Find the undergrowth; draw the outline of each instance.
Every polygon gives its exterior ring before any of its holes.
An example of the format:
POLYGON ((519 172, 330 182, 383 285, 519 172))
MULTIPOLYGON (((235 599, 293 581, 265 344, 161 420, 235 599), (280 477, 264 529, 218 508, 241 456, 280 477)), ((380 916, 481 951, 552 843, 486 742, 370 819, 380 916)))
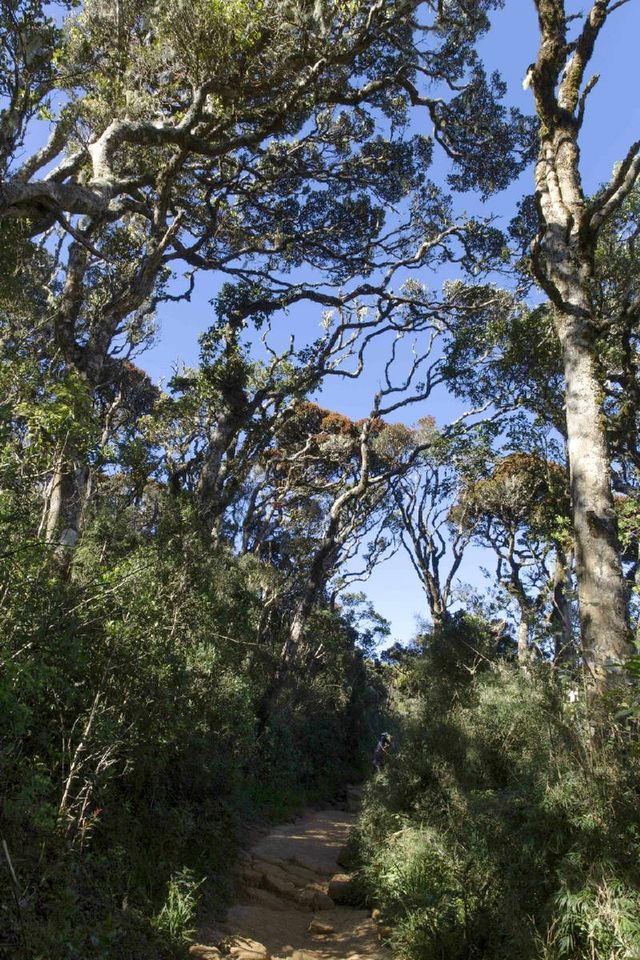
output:
POLYGON ((382 692, 356 644, 359 635, 337 615, 324 625, 327 661, 313 678, 292 676, 273 705, 267 724, 260 724, 259 707, 281 646, 281 636, 260 646, 254 642, 261 609, 255 569, 197 539, 185 518, 177 516, 156 534, 156 542, 123 545, 103 523, 94 541, 88 532, 71 579, 65 583, 53 575, 38 545, 3 564, 13 589, 0 611, 0 837, 7 846, 0 849, 0 956, 21 960, 153 960, 182 955, 199 913, 211 920, 224 912, 242 824, 255 818, 287 819, 309 802, 332 796, 365 761, 363 751, 382 692))
POLYGON ((640 748, 633 731, 619 728, 606 704, 596 711, 582 696, 567 698, 564 682, 545 664, 527 670, 496 657, 489 635, 479 622, 465 616, 441 636, 429 637, 395 676, 401 688, 398 750, 385 772, 370 784, 357 838, 357 855, 369 898, 378 904, 393 930, 391 943, 398 956, 411 960, 630 960, 640 956, 640 833, 638 827, 640 748))

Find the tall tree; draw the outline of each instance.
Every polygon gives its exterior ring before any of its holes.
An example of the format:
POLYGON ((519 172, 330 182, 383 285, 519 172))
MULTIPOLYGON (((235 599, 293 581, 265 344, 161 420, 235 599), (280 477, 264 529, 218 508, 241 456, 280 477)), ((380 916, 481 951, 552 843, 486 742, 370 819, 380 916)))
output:
MULTIPOLYGON (((424 105, 435 125, 435 138, 455 160, 459 186, 476 186, 486 193, 508 181, 521 164, 527 141, 526 123, 497 105, 503 87, 483 71, 473 46, 494 0, 460 4, 420 4, 415 0, 337 2, 297 0, 201 0, 191 3, 86 0, 57 28, 43 5, 25 0, 16 7, 29 13, 6 21, 8 40, 4 52, 15 109, 2 113, 5 156, 0 193, 0 218, 25 220, 33 235, 56 233, 56 265, 48 285, 55 343, 66 364, 84 380, 91 396, 104 378, 110 351, 125 338, 136 340, 159 300, 191 296, 195 270, 216 270, 241 280, 281 308, 306 298, 330 306, 340 302, 334 287, 352 278, 363 296, 371 289, 370 277, 394 263, 456 258, 456 229, 448 200, 425 178, 433 152, 433 139, 404 133, 411 104, 424 105), (29 141, 30 122, 38 112, 52 124, 49 141, 23 159, 17 147, 29 141), (175 270, 189 270, 184 291, 165 286, 175 270), (481 135, 485 154, 480 165, 468 149, 469 138, 481 135), (306 264, 324 279, 305 284, 297 271, 306 264), (45 46, 50 67, 29 59, 24 50, 41 50, 45 46), (400 210, 399 222, 386 223, 389 207, 400 210), (450 230, 435 253, 429 241, 450 230), (427 96, 431 84, 442 85, 442 97, 427 96)), ((85 459, 70 441, 57 458, 47 527, 52 538, 71 548, 78 541, 85 459)))
POLYGON ((427 449, 418 457, 410 470, 399 477, 393 484, 393 494, 401 540, 425 592, 434 628, 443 628, 450 616, 449 607, 452 601, 452 586, 471 536, 470 528, 450 513, 460 486, 460 459, 466 459, 468 468, 472 453, 468 445, 449 440, 439 435, 432 418, 423 418, 414 428, 406 430, 408 446, 415 447, 430 439, 427 449))
POLYGON ((569 582, 568 507, 566 471, 563 466, 530 453, 518 452, 498 459, 489 476, 469 482, 462 492, 460 502, 452 512, 460 524, 477 542, 492 549, 498 555, 496 579, 519 609, 518 656, 521 663, 529 662, 534 628, 538 627, 538 638, 542 637, 541 615, 546 607, 554 641, 553 653, 560 659, 567 658, 573 649, 572 622, 568 592, 569 582))
POLYGON ((597 369, 596 345, 599 326, 608 319, 599 316, 592 292, 595 251, 599 235, 608 218, 618 210, 632 190, 640 172, 640 140, 633 144, 605 187, 592 197, 586 196, 582 183, 578 140, 585 116, 586 99, 599 78, 586 75, 599 35, 610 15, 624 5, 616 0, 595 0, 572 39, 568 38, 571 26, 579 17, 569 15, 564 0, 535 0, 541 39, 537 59, 529 74, 539 123, 539 151, 535 177, 540 228, 531 250, 534 274, 553 305, 554 326, 561 346, 565 384, 567 438, 581 626, 586 658, 598 686, 605 682, 610 669, 615 670, 629 653, 628 594, 622 571, 611 485, 611 473, 597 369))

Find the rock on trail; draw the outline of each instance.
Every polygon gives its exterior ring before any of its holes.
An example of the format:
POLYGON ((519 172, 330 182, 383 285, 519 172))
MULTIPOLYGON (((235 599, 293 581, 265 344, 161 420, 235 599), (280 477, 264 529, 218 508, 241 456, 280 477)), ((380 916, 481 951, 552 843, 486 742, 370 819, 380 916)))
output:
POLYGON ((226 955, 234 960, 264 960, 286 958, 294 960, 389 960, 389 952, 380 941, 376 922, 369 911, 348 906, 350 895, 350 879, 338 865, 338 859, 356 819, 356 814, 332 809, 313 813, 293 823, 280 826, 257 842, 242 858, 237 869, 237 901, 230 909, 224 924, 211 927, 203 926, 199 933, 199 942, 190 948, 191 955, 202 960, 218 960, 226 955))

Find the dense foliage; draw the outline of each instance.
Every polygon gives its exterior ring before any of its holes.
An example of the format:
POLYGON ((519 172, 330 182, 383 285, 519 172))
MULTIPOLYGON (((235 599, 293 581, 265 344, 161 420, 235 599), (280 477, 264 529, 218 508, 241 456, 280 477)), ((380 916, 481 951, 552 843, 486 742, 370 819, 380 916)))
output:
POLYGON ((420 637, 415 646, 387 666, 396 692, 396 738, 401 745, 383 773, 370 785, 356 843, 365 885, 391 928, 391 944, 398 955, 416 960, 491 958, 497 960, 578 960, 632 958, 640 951, 640 884, 637 814, 640 757, 636 722, 630 725, 621 714, 589 703, 575 681, 543 665, 525 672, 500 650, 488 622, 467 615, 456 617, 446 630, 420 637))
MULTIPOLYGON (((311 624, 318 644, 324 644, 325 662, 314 676, 296 676, 261 727, 258 710, 281 639, 275 633, 271 643, 256 644, 264 570, 258 560, 238 560, 223 549, 213 553, 195 529, 187 506, 165 504, 161 521, 150 538, 149 517, 112 492, 89 526, 72 582, 60 583, 43 549, 25 541, 25 522, 11 504, 3 504, 2 678, 0 682, 3 838, 15 873, 1 871, 3 948, 8 954, 50 958, 158 956, 168 949, 161 918, 171 911, 171 886, 182 879, 182 899, 206 876, 198 895, 212 914, 224 904, 238 823, 258 815, 287 816, 312 799, 331 796, 363 765, 363 746, 371 737, 382 692, 354 643, 368 638, 354 626, 357 615, 323 613, 311 624)), ((172 937, 177 945, 193 917, 189 910, 172 937)))

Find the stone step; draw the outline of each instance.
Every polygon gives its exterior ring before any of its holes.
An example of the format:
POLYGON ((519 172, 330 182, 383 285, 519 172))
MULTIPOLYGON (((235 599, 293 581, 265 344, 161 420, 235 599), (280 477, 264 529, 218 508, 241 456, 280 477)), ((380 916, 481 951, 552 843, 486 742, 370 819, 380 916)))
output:
POLYGON ((334 927, 327 923, 324 923, 316 918, 314 918, 310 923, 307 929, 313 936, 327 936, 335 933, 334 927))
POLYGON ((266 947, 261 943, 255 940, 248 938, 235 936, 227 939, 225 945, 227 949, 227 953, 235 960, 271 960, 270 955, 266 947))
MULTIPOLYGON (((235 873, 246 898, 254 901, 258 900, 257 890, 268 894, 270 898, 291 902, 310 910, 331 910, 334 906, 334 901, 328 896, 326 888, 327 884, 319 879, 317 874, 293 864, 255 858, 251 863, 243 862, 235 873)), ((268 898, 262 898, 266 904, 268 898)))
POLYGON ((196 943, 189 946, 189 956, 194 958, 194 960, 222 960, 222 954, 218 948, 210 945, 196 943))
POLYGON ((354 875, 349 873, 338 873, 333 875, 328 886, 328 893, 331 898, 336 904, 349 905, 356 904, 358 900, 358 893, 354 875))
POLYGON ((243 897, 251 902, 275 911, 291 910, 292 905, 295 906, 291 901, 286 901, 282 898, 262 888, 254 887, 246 887, 243 891, 243 897))

